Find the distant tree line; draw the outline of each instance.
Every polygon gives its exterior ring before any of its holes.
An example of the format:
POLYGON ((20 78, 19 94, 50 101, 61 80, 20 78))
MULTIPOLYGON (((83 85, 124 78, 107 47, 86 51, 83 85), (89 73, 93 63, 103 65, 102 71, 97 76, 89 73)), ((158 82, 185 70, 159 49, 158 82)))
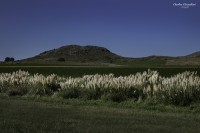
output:
POLYGON ((14 62, 16 60, 12 57, 6 57, 4 61, 5 62, 14 62))

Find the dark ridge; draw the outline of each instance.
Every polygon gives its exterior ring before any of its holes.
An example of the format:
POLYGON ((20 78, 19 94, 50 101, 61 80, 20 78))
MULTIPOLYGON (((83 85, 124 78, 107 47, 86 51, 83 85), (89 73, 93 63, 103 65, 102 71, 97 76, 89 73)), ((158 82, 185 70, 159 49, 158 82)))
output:
POLYGON ((200 51, 196 52, 195 52, 186 56, 190 57, 200 57, 200 51))
POLYGON ((110 63, 114 62, 119 59, 124 58, 114 53, 103 47, 96 46, 92 46, 88 45, 89 46, 71 45, 66 45, 68 46, 63 46, 59 48, 43 52, 38 55, 35 56, 24 60, 25 61, 57 61, 61 58, 62 58, 66 61, 75 62, 95 62, 110 63))
POLYGON ((75 64, 82 65, 86 64, 91 65, 104 64, 111 65, 142 66, 146 67, 151 66, 155 66, 155 67, 160 65, 165 66, 165 65, 169 66, 173 66, 173 65, 177 66, 194 65, 200 65, 200 51, 191 54, 186 56, 171 57, 169 56, 158 56, 154 55, 146 57, 138 58, 129 58, 120 56, 103 47, 87 45, 88 46, 72 45, 67 45, 56 49, 48 50, 50 51, 45 51, 36 56, 19 61, 20 62, 31 63, 35 63, 44 64, 42 63, 49 64, 53 63, 56 64, 66 64, 71 65, 75 64))

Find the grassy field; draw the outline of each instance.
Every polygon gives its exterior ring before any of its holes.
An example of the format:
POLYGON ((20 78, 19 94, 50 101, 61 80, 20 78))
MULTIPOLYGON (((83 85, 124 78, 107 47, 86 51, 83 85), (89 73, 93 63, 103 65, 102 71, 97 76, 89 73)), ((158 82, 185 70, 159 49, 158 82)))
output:
MULTIPOLYGON (((123 132, 154 133, 161 132, 166 133, 170 132, 177 133, 199 133, 200 119, 200 106, 199 102, 193 103, 185 107, 181 106, 168 105, 156 104, 148 100, 141 103, 130 101, 125 101, 118 103, 109 101, 74 99, 62 99, 51 97, 28 97, 24 96, 20 97, 4 96, 0 96, 0 132, 4 133, 5 132, 27 132, 31 133, 50 132, 89 132, 93 133, 98 132, 108 132, 119 133, 123 132)), ((60 67, 52 66, 53 67, 41 66, 30 67, 26 66, 14 66, 6 67, 0 66, 0 73, 7 72, 13 72, 20 69, 23 70, 28 71, 32 74, 37 73, 48 75, 54 73, 63 76, 79 77, 88 74, 105 74, 112 73, 116 76, 123 76, 133 74, 137 72, 143 72, 149 68, 123 67, 91 67, 87 66, 65 67, 64 66, 60 67)), ((168 77, 186 71, 197 71, 200 76, 200 68, 180 68, 172 67, 174 68, 167 67, 169 68, 151 68, 152 70, 156 70, 163 76, 168 77)))
MULTIPOLYGON (((12 72, 16 71, 20 69, 26 71, 27 71, 32 74, 39 73, 39 74, 48 75, 53 74, 51 73, 57 74, 61 76, 66 76, 79 77, 88 74, 107 74, 112 73, 116 76, 126 76, 131 74, 135 74, 137 72, 142 72, 148 70, 148 68, 144 68, 126 67, 101 67, 81 66, 83 67, 77 66, 72 67, 68 66, 69 67, 63 66, 58 67, 54 66, 50 67, 44 66, 31 67, 25 66, 11 66, 7 67, 5 66, 1 66, 0 69, 0 73, 5 72, 12 72)), ((182 67, 184 68, 177 67, 161 68, 157 68, 149 67, 153 70, 157 70, 160 74, 161 76, 165 76, 167 77, 186 71, 197 71, 198 73, 199 76, 200 74, 200 68, 194 67, 195 68, 189 67, 182 67)))
POLYGON ((72 100, 62 100, 58 101, 39 99, 31 99, 11 97, 12 98, 4 97, 0 97, 0 132, 27 132, 31 133, 52 132, 86 132, 90 133, 101 132, 107 132, 120 133, 124 132, 145 133, 155 133, 160 132, 167 133, 171 132, 176 133, 198 133, 200 124, 200 117, 199 110, 193 111, 192 112, 192 108, 174 107, 146 105, 138 105, 130 104, 131 106, 123 106, 128 104, 126 103, 117 104, 113 103, 104 103, 91 101, 87 102, 72 100))

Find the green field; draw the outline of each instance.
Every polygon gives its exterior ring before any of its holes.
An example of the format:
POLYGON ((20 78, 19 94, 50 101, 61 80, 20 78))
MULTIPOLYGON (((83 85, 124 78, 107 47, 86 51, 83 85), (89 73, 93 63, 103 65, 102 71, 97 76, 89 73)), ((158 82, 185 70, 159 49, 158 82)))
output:
MULTIPOLYGON (((18 97, 1 94, 0 97, 0 133, 9 132, 13 133, 18 132, 40 133, 45 132, 87 132, 91 133, 100 132, 108 132, 119 133, 123 132, 150 133, 157 133, 161 132, 166 133, 170 132, 177 133, 199 133, 200 119, 200 102, 191 103, 187 106, 178 106, 166 104, 161 104, 148 100, 141 102, 128 100, 120 102, 116 102, 100 100, 72 99, 64 99, 59 97, 47 96, 26 96, 18 97)), ((123 67, 98 67, 84 66, 64 67, 66 66, 58 67, 54 66, 50 67, 44 66, 37 66, 33 67, 23 66, 8 66, 10 67, 0 66, 0 73, 13 72, 20 69, 28 72, 32 74, 39 73, 44 75, 48 75, 54 73, 63 76, 79 77, 88 74, 107 74, 112 73, 116 76, 123 76, 145 71, 149 68, 123 67)), ((181 68, 175 67, 172 68, 168 67, 166 68, 150 68, 153 70, 157 70, 161 76, 168 77, 186 71, 197 71, 200 76, 200 68, 182 67, 181 68)))
MULTIPOLYGON (((137 72, 142 72, 148 70, 148 68, 144 68, 128 67, 100 67, 94 66, 96 67, 86 66, 76 66, 72 67, 68 66, 58 66, 60 67, 52 66, 53 67, 41 66, 30 67, 26 66, 11 66, 7 67, 1 66, 0 69, 0 73, 7 72, 12 72, 16 71, 20 69, 26 71, 27 71, 32 74, 39 73, 39 74, 48 75, 53 74, 51 73, 57 74, 61 76, 65 76, 80 77, 87 74, 107 74, 112 73, 116 76, 123 76, 127 75, 134 74, 137 72)), ((174 75, 178 73, 181 73, 185 71, 197 71, 199 76, 200 74, 200 68, 184 67, 179 68, 175 67, 160 68, 156 68, 150 67, 150 69, 155 70, 156 70, 161 74, 159 75, 168 77, 174 75)))
POLYGON ((200 124, 200 117, 199 110, 192 110, 192 107, 188 108, 168 106, 160 106, 132 104, 132 106, 128 106, 128 103, 114 104, 116 103, 103 103, 96 101, 90 101, 64 100, 40 99, 12 98, 4 97, 0 97, 0 132, 4 133, 5 132, 19 133, 24 132, 34 133, 49 132, 85 132, 92 133, 107 132, 120 133, 124 132, 145 133, 158 133, 160 132, 167 133, 171 132, 176 133, 198 133, 200 124))

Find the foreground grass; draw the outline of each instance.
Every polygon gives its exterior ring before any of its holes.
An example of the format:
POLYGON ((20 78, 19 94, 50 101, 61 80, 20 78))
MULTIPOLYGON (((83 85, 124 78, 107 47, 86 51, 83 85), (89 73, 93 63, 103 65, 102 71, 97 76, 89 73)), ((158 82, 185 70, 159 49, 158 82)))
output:
POLYGON ((166 133, 170 132, 177 133, 199 132, 200 120, 200 114, 198 108, 193 111, 195 107, 177 107, 158 105, 134 104, 130 101, 131 102, 119 103, 113 103, 98 101, 90 101, 54 99, 44 98, 34 99, 28 98, 4 97, 0 96, 0 132, 38 132, 36 133, 45 132, 89 132, 93 133, 98 132, 120 132, 118 133, 127 132, 134 132, 138 133, 145 132, 151 133, 160 132, 166 133))

